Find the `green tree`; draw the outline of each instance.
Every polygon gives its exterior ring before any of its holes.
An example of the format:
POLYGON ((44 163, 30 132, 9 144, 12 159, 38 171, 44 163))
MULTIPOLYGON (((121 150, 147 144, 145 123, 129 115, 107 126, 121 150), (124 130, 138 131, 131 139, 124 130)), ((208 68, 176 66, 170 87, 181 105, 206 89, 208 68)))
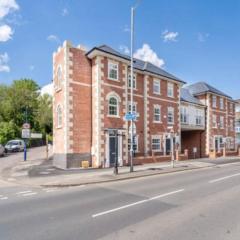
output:
POLYGON ((39 97, 38 102, 38 113, 36 118, 39 124, 40 130, 41 130, 43 134, 48 134, 52 133, 53 120, 52 113, 52 98, 50 95, 46 94, 43 94, 45 95, 39 97))
POLYGON ((14 122, 17 126, 21 126, 25 121, 29 122, 34 129, 35 125, 35 118, 37 113, 38 105, 39 89, 40 89, 36 82, 30 79, 21 79, 19 80, 15 80, 8 90, 8 99, 10 106, 10 113, 9 115, 10 119, 14 121, 14 122))
POLYGON ((0 122, 0 142, 1 144, 5 144, 8 140, 13 139, 19 136, 19 130, 15 123, 12 121, 8 122, 0 122))
POLYGON ((23 123, 27 121, 31 126, 32 132, 39 132, 43 133, 43 135, 52 133, 52 97, 48 94, 41 96, 40 93, 40 89, 38 85, 34 80, 30 79, 19 79, 21 80, 16 80, 9 86, 4 85, 0 85, 0 142, 4 143, 9 140, 21 136, 21 130, 23 123))

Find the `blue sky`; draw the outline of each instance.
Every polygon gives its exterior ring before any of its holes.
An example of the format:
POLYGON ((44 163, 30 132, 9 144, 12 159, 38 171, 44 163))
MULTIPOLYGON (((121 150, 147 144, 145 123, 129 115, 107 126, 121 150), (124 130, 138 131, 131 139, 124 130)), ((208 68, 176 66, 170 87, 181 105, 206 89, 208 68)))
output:
MULTIPOLYGON (((138 57, 142 57, 151 61, 180 78, 189 83, 200 81, 205 81, 236 98, 240 98, 240 1, 236 0, 222 1, 213 0, 209 1, 185 0, 163 0, 159 1, 149 0, 142 0, 137 8, 136 15, 135 49, 138 57)), ((128 52, 130 40, 130 7, 137 1, 125 0, 118 1, 110 0, 43 0, 39 1, 23 0, 0 0, 0 83, 10 84, 12 80, 25 77, 35 79, 40 86, 48 84, 52 78, 52 54, 63 41, 68 39, 75 45, 82 44, 90 48, 104 43, 122 51, 128 52)))

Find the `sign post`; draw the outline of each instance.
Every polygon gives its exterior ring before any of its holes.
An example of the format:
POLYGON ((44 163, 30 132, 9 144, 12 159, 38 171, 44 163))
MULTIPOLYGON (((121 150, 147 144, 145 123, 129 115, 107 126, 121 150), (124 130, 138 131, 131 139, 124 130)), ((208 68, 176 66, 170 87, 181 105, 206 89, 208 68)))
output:
POLYGON ((29 123, 24 123, 22 127, 22 138, 23 138, 25 143, 24 146, 24 161, 27 161, 27 138, 28 140, 31 136, 30 125, 29 123))

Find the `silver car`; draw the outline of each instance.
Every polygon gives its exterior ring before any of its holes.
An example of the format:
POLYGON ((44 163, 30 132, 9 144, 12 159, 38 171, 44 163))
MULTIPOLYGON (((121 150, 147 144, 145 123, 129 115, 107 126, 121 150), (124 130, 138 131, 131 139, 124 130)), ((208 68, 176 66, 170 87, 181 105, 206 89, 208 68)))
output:
POLYGON ((18 140, 18 139, 16 140, 12 140, 8 142, 5 146, 6 151, 9 152, 19 152, 24 150, 24 146, 25 144, 23 140, 18 140))
POLYGON ((5 154, 5 149, 0 143, 0 156, 4 156, 5 154))

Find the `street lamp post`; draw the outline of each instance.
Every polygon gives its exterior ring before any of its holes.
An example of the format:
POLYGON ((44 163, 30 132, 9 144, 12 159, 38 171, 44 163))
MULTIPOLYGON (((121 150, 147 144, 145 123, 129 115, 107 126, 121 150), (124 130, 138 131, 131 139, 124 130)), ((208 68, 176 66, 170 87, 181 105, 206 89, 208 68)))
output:
MULTIPOLYGON (((131 115, 133 115, 133 58, 134 36, 134 13, 135 9, 133 6, 131 9, 131 92, 130 97, 131 111, 131 115)), ((130 172, 132 172, 134 171, 133 164, 133 117, 131 120, 131 130, 130 134, 131 139, 130 144, 130 172)))

